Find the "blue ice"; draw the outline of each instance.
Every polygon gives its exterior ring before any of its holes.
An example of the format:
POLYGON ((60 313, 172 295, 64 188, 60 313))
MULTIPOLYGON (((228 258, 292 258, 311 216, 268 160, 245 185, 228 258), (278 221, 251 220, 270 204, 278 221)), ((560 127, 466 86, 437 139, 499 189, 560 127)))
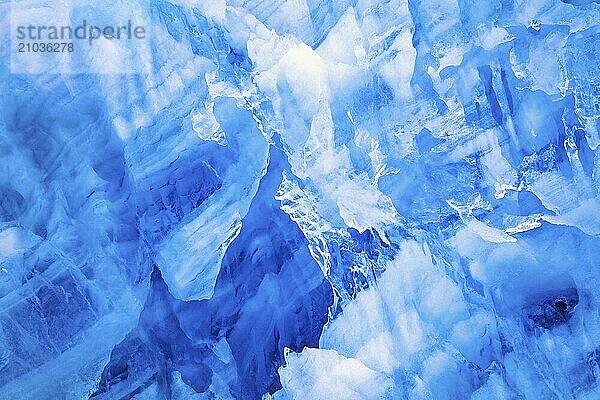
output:
MULTIPOLYGON (((348 400, 403 399, 600 399, 600 50, 600 2, 579 0, 468 1, 464 0, 296 0, 155 0, 62 8, 74 18, 84 11, 117 18, 134 13, 148 29, 148 36, 125 62, 146 68, 144 72, 25 73, 0 64, 0 363, 0 399, 348 400)), ((0 11, 1 20, 8 27, 15 8, 39 9, 25 1, 0 11)), ((0 48, 3 59, 10 59, 13 46, 7 39, 0 48)))

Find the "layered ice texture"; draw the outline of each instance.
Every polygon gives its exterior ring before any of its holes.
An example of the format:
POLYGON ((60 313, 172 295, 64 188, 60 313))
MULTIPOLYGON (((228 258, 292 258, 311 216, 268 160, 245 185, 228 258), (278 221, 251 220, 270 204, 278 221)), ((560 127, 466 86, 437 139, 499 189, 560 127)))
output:
MULTIPOLYGON (((268 0, 146 0, 134 4, 150 33, 131 62, 149 66, 146 74, 19 74, 0 63, 0 399, 277 399, 351 400, 400 399, 600 399, 600 3, 582 0, 389 0, 268 0)), ((105 3, 103 12, 129 16, 133 3, 105 3)), ((12 50, 3 42, 0 56, 7 60, 12 50)), ((9 20, 10 9, 0 9, 3 26, 9 20)))

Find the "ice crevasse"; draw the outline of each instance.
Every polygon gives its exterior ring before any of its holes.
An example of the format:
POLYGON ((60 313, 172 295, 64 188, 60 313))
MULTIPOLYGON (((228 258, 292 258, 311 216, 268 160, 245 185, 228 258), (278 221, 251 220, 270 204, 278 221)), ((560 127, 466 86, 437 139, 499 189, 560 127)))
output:
MULTIPOLYGON (((0 345, 0 399, 316 399, 600 399, 600 2, 581 0, 392 0, 388 1, 238 0, 142 0, 91 5, 69 4, 71 15, 97 10, 119 16, 136 12, 149 33, 129 62, 148 67, 144 73, 26 74, 0 63, 0 345)), ((10 13, 33 4, 16 2, 0 9, 2 26, 10 26, 10 13)), ((2 59, 11 59, 9 41, 0 46, 2 59)))

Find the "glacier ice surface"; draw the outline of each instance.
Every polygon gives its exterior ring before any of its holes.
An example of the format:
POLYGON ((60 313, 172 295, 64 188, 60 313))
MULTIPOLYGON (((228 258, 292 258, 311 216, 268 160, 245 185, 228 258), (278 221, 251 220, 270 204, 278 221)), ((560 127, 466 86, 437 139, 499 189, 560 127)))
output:
MULTIPOLYGON (((129 3, 95 3, 99 14, 119 17, 137 10, 150 35, 127 63, 146 66, 146 73, 25 74, 0 64, 0 361, 0 399, 475 399, 600 399, 600 75, 600 2, 580 0, 327 0, 142 0, 129 3)), ((25 2, 0 9, 2 25, 9 27, 11 8, 32 6, 25 2)), ((11 40, 4 40, 0 49, 3 60, 11 58, 11 40)), ((76 17, 82 9, 64 3, 65 11, 76 17)))

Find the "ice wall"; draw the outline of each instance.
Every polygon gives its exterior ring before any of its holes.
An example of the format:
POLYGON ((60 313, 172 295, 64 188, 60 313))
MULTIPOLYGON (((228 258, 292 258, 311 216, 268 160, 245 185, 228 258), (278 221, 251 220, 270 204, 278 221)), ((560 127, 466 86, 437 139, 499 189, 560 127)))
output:
MULTIPOLYGON (((504 1, 429 0, 355 1, 154 1, 134 2, 150 34, 130 61, 149 66, 145 74, 20 74, 0 65, 0 334, 0 398, 47 399, 596 399, 600 394, 600 264, 600 69, 600 3, 593 1, 526 0, 504 1)), ((133 4, 114 3, 101 9, 127 16, 133 4)), ((5 42, 0 55, 9 60, 11 47, 5 42)), ((0 15, 8 25, 8 7, 0 15)))

